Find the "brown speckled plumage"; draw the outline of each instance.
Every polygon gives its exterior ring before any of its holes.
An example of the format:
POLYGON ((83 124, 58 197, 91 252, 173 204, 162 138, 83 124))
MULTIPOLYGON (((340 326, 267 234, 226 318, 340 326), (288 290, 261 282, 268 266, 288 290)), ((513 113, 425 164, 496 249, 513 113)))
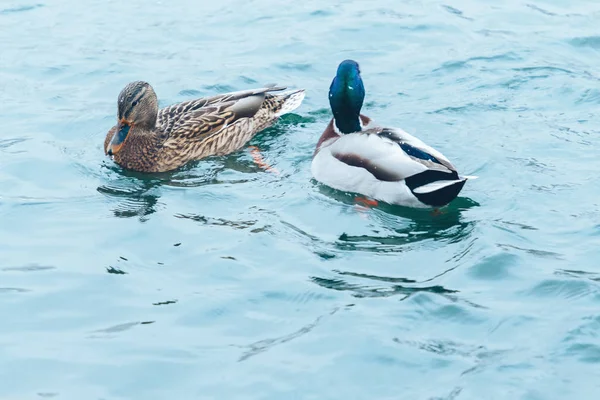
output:
POLYGON ((259 132, 273 124, 279 116, 291 111, 299 106, 304 96, 304 91, 300 90, 274 95, 269 92, 285 90, 284 87, 270 87, 230 93, 178 103, 158 110, 156 95, 149 84, 142 82, 133 82, 125 87, 119 96, 118 105, 118 124, 110 129, 105 139, 104 148, 106 154, 112 154, 113 160, 123 168, 145 172, 161 172, 176 169, 193 160, 199 160, 208 156, 229 154, 240 149, 259 132), (122 141, 113 138, 123 126, 129 128, 122 141))

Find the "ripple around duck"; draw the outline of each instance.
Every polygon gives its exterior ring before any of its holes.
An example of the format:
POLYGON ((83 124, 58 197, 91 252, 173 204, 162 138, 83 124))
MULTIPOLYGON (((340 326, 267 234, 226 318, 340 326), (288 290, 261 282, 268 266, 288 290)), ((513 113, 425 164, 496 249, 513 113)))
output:
MULTIPOLYGON (((408 222, 408 226, 399 229, 391 228, 398 236, 392 234, 391 241, 398 240, 400 244, 408 238, 423 234, 423 238, 414 238, 420 240, 431 238, 455 238, 453 242, 462 240, 469 235, 473 227, 473 222, 463 221, 463 212, 480 205, 476 202, 467 197, 458 197, 449 205, 445 207, 436 215, 429 209, 415 209, 393 205, 381 202, 372 210, 371 215, 382 223, 388 223, 392 220, 402 219, 408 222)), ((356 207, 356 200, 359 196, 354 193, 339 191, 328 187, 313 180, 318 192, 335 201, 348 206, 356 207)), ((342 242, 349 242, 373 239, 377 242, 377 237, 356 237, 346 234, 342 234, 339 239, 342 242)), ((384 243, 389 241, 382 237, 384 243)))
POLYGON ((147 221, 147 217, 157 212, 160 207, 164 207, 163 203, 159 203, 160 194, 153 190, 158 186, 151 184, 145 187, 127 187, 99 186, 96 190, 100 193, 115 200, 117 204, 112 209, 114 217, 125 218, 137 217, 142 221, 147 221))
MULTIPOLYGON (((393 206, 380 205, 377 209, 368 210, 352 209, 359 217, 368 213, 368 218, 381 223, 381 229, 371 233, 358 235, 354 234, 342 233, 333 241, 324 240, 311 234, 289 222, 281 220, 265 229, 278 236, 289 237, 295 237, 321 257, 326 259, 346 255, 350 252, 376 253, 382 255, 387 254, 391 255, 408 251, 415 245, 428 241, 432 241, 449 244, 461 242, 468 238, 474 228, 474 222, 461 221, 461 209, 450 207, 440 215, 431 218, 431 211, 412 210, 393 206)), ((353 204, 352 200, 356 195, 338 192, 334 194, 336 200, 340 200, 349 205, 353 204)))
POLYGON ((149 215, 156 213, 159 209, 167 207, 160 199, 165 188, 185 188, 200 187, 225 183, 247 183, 259 178, 255 176, 247 175, 248 172, 256 172, 259 168, 248 163, 239 161, 240 155, 236 154, 217 161, 210 159, 204 160, 200 168, 196 165, 201 162, 191 164, 172 172, 146 174, 134 171, 124 170, 117 166, 112 165, 107 167, 115 179, 97 187, 97 191, 116 202, 113 212, 115 216, 123 218, 137 217, 145 221, 149 215), (232 178, 225 178, 228 174, 232 178), (251 168, 245 168, 247 164, 251 168))

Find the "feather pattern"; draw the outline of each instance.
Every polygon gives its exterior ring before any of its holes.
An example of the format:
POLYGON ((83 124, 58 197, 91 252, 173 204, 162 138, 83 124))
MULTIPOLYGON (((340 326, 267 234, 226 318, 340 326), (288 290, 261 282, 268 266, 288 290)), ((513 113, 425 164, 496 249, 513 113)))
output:
POLYGON ((360 113, 364 99, 365 92, 358 64, 352 60, 346 60, 339 64, 337 73, 330 87, 329 99, 333 117, 321 136, 316 146, 311 165, 312 176, 318 181, 336 189, 364 195, 393 204, 415 207, 439 207, 447 204, 457 197, 467 180, 475 177, 459 176, 456 168, 442 153, 401 129, 379 126, 366 116, 360 113))
MULTIPOLYGON (((317 180, 339 190, 360 193, 389 203, 417 207, 427 207, 444 205, 457 195, 467 178, 461 177, 452 163, 440 152, 413 136, 400 129, 368 126, 359 132, 348 134, 341 134, 334 131, 334 119, 322 135, 323 140, 316 150, 311 167, 313 175, 317 180)), ((362 120, 368 119, 361 115, 362 120)))
MULTIPOLYGON (((234 92, 182 102, 157 110, 155 124, 149 128, 141 126, 134 121, 127 121, 132 127, 121 147, 111 146, 111 142, 118 128, 114 127, 108 132, 105 141, 105 152, 110 155, 113 148, 118 148, 118 152, 113 152, 112 156, 117 163, 125 168, 146 172, 161 172, 176 169, 191 161, 215 155, 223 155, 239 150, 260 131, 273 124, 283 112, 291 112, 300 105, 304 97, 304 89, 278 94, 271 94, 286 89, 275 85, 257 89, 234 92)), ((144 102, 144 96, 155 96, 151 88, 146 91, 137 107, 145 107, 153 102, 144 102)), ((126 102, 132 96, 121 93, 126 102)))

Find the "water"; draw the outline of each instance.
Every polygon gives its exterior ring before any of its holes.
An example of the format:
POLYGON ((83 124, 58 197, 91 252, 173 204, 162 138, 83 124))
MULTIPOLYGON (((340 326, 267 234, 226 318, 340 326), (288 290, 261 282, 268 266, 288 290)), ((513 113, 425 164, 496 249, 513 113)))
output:
POLYGON ((7 0, 0 5, 0 221, 0 399, 484 399, 593 399, 600 393, 600 250, 600 198, 598 149, 600 90, 600 6, 593 0, 407 1, 304 1, 285 4, 274 0, 202 2, 188 0, 152 1, 7 0), (356 207, 353 195, 332 191, 311 181, 310 162, 315 143, 330 118, 326 93, 338 63, 347 57, 360 61, 367 92, 365 113, 380 122, 401 127, 440 149, 466 174, 479 175, 442 216, 385 206, 366 211, 356 207), (304 105, 252 141, 279 175, 256 168, 248 150, 190 165, 175 173, 152 176, 124 172, 102 154, 104 134, 115 122, 117 94, 126 83, 140 78, 152 83, 163 105, 191 98, 274 83, 308 89, 304 105))

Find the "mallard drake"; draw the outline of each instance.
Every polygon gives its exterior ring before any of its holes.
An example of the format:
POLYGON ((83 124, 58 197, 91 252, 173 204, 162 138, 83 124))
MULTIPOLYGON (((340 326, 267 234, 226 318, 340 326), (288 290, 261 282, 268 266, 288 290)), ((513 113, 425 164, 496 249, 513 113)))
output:
POLYGON ((270 86, 262 88, 229 93, 177 103, 159 110, 157 96, 150 84, 142 81, 136 81, 128 84, 120 93, 118 99, 118 123, 108 131, 104 143, 104 151, 118 164, 124 168, 144 172, 162 172, 176 169, 193 160, 199 160, 208 156, 229 154, 240 149, 259 132, 273 124, 281 115, 291 112, 301 104, 305 95, 304 90, 295 90, 275 95, 271 93, 287 89, 284 87, 270 86))
POLYGON ((379 126, 361 112, 365 95, 365 91, 358 62, 351 60, 345 60, 339 64, 336 75, 331 84, 329 91, 329 101, 333 117, 317 143, 311 166, 312 175, 318 181, 337 190, 356 193, 391 204, 420 208, 442 207, 456 198, 467 180, 477 177, 459 176, 456 169, 444 155, 401 129, 379 126))

